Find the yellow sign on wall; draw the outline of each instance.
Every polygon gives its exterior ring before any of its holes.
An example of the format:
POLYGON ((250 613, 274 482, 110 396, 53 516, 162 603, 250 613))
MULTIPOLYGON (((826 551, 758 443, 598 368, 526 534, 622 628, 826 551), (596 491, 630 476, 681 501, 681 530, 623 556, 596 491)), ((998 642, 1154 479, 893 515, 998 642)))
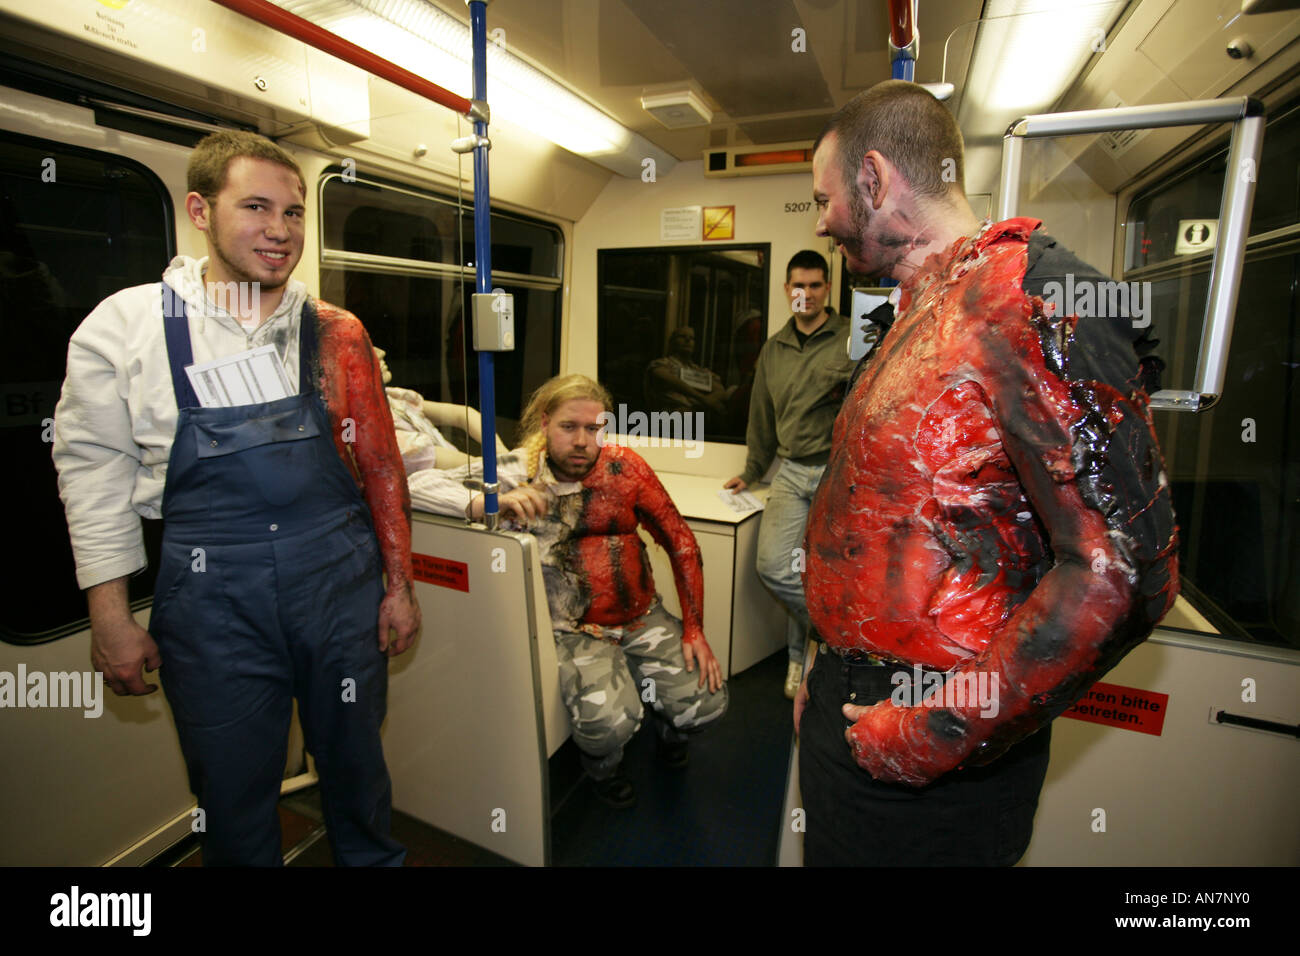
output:
POLYGON ((703 239, 708 240, 730 240, 735 238, 735 205, 718 207, 703 207, 703 239))

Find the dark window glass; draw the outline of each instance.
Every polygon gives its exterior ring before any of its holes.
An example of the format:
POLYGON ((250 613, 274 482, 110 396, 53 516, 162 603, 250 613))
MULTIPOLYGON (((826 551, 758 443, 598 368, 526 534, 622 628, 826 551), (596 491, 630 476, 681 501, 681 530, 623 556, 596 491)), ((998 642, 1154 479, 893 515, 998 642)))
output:
MULTIPOLYGON (((5 447, 2 492, 10 506, 9 545, 0 560, 7 593, 30 598, 7 602, 0 632, 7 641, 44 641, 84 627, 87 616, 84 594, 77 587, 72 553, 44 420, 51 419, 65 373, 68 339, 85 316, 106 296, 129 286, 158 281, 175 248, 170 201, 160 180, 140 164, 111 155, 0 131, 0 325, 6 346, 0 353, 0 381, 4 390, 3 431, 5 447)), ((137 602, 152 595, 153 574, 148 571, 130 580, 130 599, 137 602)), ((156 568, 158 522, 145 522, 150 568, 156 568)))
MULTIPOLYGON (((1281 239, 1264 246, 1255 241, 1248 245, 1222 397, 1212 409, 1196 414, 1156 411, 1154 418, 1171 486, 1180 532, 1180 565, 1184 595, 1225 637, 1273 645, 1300 646, 1300 349, 1297 345, 1296 285, 1300 278, 1300 239, 1281 239)), ((1225 164, 1222 153, 1193 164, 1132 203, 1127 228, 1139 237, 1126 257, 1130 265, 1168 263, 1125 276, 1151 282, 1152 332, 1161 343, 1158 352, 1169 364, 1162 377, 1167 388, 1188 388, 1194 379, 1209 285, 1209 257, 1174 254, 1178 221, 1216 217, 1225 164)), ((1291 108, 1279 111, 1267 128, 1251 224, 1252 236, 1295 225, 1300 217, 1297 188, 1300 159, 1300 112, 1291 108)))
MULTIPOLYGON (((623 249, 598 251, 598 377, 609 388, 622 423, 634 412, 702 413, 705 440, 745 443, 749 401, 758 349, 766 338, 770 245, 623 249)), ((689 437, 699 440, 699 431, 692 430, 689 437)))
MULTIPOLYGON (((344 181, 339 173, 328 173, 321 184, 324 248, 321 273, 321 297, 353 312, 363 322, 374 344, 386 351, 394 385, 419 391, 426 399, 479 406, 478 356, 470 341, 467 351, 461 299, 475 292, 473 273, 460 267, 462 249, 466 267, 474 261, 473 205, 458 209, 455 199, 372 180, 344 181)), ((514 295, 516 345, 513 351, 495 353, 496 428, 505 441, 512 444, 524 403, 533 390, 559 370, 562 236, 556 227, 511 215, 491 214, 493 286, 514 295)), ((454 430, 446 436, 472 452, 479 450, 454 430)))
MULTIPOLYGON (((504 214, 494 213, 491 222, 491 252, 493 272, 505 272, 559 278, 562 246, 553 227, 544 226, 504 214)), ((467 255, 472 259, 472 245, 467 245, 467 255)))
MULTIPOLYGON (((452 265, 458 264, 457 223, 460 218, 455 202, 404 190, 392 189, 365 180, 347 181, 337 174, 327 175, 322 184, 322 232, 324 249, 452 265)), ((466 216, 464 245, 467 257, 473 258, 472 217, 466 216)))
MULTIPOLYGON (((1189 165, 1155 188, 1133 199, 1128 213, 1124 269, 1128 270, 1176 259, 1185 254, 1175 251, 1179 238, 1195 239, 1188 231, 1188 221, 1218 221, 1227 153, 1226 147, 1189 165)), ((1253 171, 1256 177, 1256 199, 1251 216, 1250 235, 1257 235, 1300 223, 1300 121, 1296 121, 1300 105, 1292 105, 1277 111, 1269 119, 1258 169, 1253 171)))
MULTIPOLYGON (((455 199, 362 179, 347 181, 337 172, 324 177, 321 193, 322 197, 324 245, 327 249, 453 265, 460 263, 456 222, 461 221, 464 263, 472 266, 475 253, 472 199, 466 196, 462 215, 455 199)), ((562 245, 556 228, 509 214, 494 212, 491 217, 491 251, 493 272, 505 272, 559 279, 562 245)))
POLYGON ((1131 269, 1175 259, 1183 253, 1176 252, 1180 237, 1189 242, 1195 241, 1199 222, 1217 222, 1224 183, 1225 154, 1220 153, 1201 162, 1194 168, 1177 177, 1158 192, 1145 195, 1132 203, 1126 229, 1125 269, 1131 269))

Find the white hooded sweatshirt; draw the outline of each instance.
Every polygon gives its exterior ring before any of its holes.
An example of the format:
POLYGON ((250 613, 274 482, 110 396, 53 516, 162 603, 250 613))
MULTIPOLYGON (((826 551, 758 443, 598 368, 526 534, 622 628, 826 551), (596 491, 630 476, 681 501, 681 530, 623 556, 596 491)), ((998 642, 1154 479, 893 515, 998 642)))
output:
MULTIPOLYGON (((69 341, 67 373, 55 414, 53 455, 73 549, 79 586, 83 589, 140 571, 147 565, 138 515, 160 518, 162 498, 178 413, 172 385, 163 322, 161 282, 125 289, 102 301, 77 329, 69 341)), ((270 343, 276 346, 293 389, 298 389, 299 316, 308 291, 303 283, 290 278, 278 307, 255 331, 246 331, 233 316, 207 298, 203 281, 207 260, 178 256, 167 266, 162 279, 186 301, 194 363, 203 363, 270 343)))

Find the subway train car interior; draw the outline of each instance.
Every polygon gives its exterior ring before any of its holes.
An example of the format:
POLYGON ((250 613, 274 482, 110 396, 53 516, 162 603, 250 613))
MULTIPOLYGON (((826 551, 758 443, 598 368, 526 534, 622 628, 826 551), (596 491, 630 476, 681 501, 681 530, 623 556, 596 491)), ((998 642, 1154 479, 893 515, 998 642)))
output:
MULTIPOLYGON (((200 866, 206 827, 179 741, 166 667, 146 675, 162 692, 118 696, 95 674, 90 620, 53 458, 71 336, 102 299, 159 280, 173 257, 207 254, 187 196, 187 163, 196 143, 218 130, 257 132, 292 156, 306 181, 298 278, 311 295, 356 315, 391 376, 388 395, 437 421, 436 479, 412 480, 411 559, 422 624, 411 648, 389 659, 382 749, 392 787, 392 836, 406 848, 405 865, 803 865, 805 827, 799 741, 787 695, 789 612, 758 572, 760 531, 781 459, 738 495, 723 486, 748 467, 758 350, 819 295, 847 325, 835 355, 869 380, 903 335, 874 319, 886 301, 903 310, 914 293, 883 272, 856 273, 862 251, 835 234, 822 177, 819 139, 838 109, 883 80, 917 83, 952 116, 964 142, 964 196, 977 221, 1033 220, 1109 282, 1047 284, 1060 313, 1120 318, 1137 332, 1154 435, 1164 462, 1159 484, 1177 519, 1175 599, 1147 637, 1090 674, 1052 714, 1050 758, 1020 866, 1296 866, 1300 852, 1300 568, 1300 0, 238 0, 0 0, 0 302, 5 498, 12 505, 0 642, 0 862, 2 866, 200 866), (542 532, 510 512, 504 476, 526 436, 529 396, 555 375, 586 374, 608 390, 598 456, 634 450, 681 519, 678 535, 643 520, 637 534, 666 614, 699 621, 727 690, 726 712, 673 760, 672 736, 655 738, 655 680, 634 684, 648 717, 626 745, 622 767, 636 804, 621 807, 592 773, 562 676, 575 666, 542 532), (786 264, 804 249, 825 257, 824 286, 806 291, 786 264), (703 609, 683 606, 682 544, 694 539, 703 609)), ((277 810, 285 865, 332 865, 319 767, 297 709, 290 726, 277 810)), ((165 523, 139 509, 148 565, 127 580, 130 614, 149 628, 165 523)), ((793 681, 838 653, 811 639, 793 681)), ((850 492, 821 486, 813 507, 836 507, 850 492)), ((132 357, 115 386, 125 396, 143 357, 132 357)), ((867 548, 854 555, 865 571, 888 558, 867 548)))

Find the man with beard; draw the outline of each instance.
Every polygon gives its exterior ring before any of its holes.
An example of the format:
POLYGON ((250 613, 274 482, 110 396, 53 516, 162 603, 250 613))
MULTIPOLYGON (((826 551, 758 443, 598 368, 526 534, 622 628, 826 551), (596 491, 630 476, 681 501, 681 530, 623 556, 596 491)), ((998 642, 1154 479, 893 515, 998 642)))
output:
MULTIPOLYGON (((719 665, 702 633, 703 575, 699 545, 652 470, 633 450, 601 442, 611 401, 606 389, 586 376, 577 374, 550 379, 533 394, 521 420, 522 447, 499 461, 500 509, 537 539, 556 644, 562 694, 583 764, 601 800, 617 808, 631 807, 635 801, 633 786, 621 769, 623 747, 642 724, 642 693, 652 687, 651 704, 662 759, 672 768, 686 765, 687 735, 722 717, 729 701, 719 665), (669 555, 682 611, 681 621, 667 612, 659 599, 638 525, 642 525, 669 555)), ((410 476, 412 500, 421 509, 478 519, 483 517, 483 496, 465 487, 462 472, 423 470, 410 476)))
POLYGON ((389 835, 391 788, 378 735, 386 707, 387 657, 405 651, 421 627, 411 576, 409 498, 378 366, 365 331, 355 316, 313 298, 291 274, 302 254, 306 189, 292 156, 254 133, 220 132, 201 140, 189 161, 186 212, 207 243, 206 259, 175 258, 159 283, 122 290, 101 303, 82 323, 69 342, 68 370, 56 416, 54 454, 81 586, 86 589, 92 628, 92 662, 117 694, 151 694, 140 673, 161 666, 192 788, 204 813, 203 849, 205 865, 278 865, 281 861, 277 805, 295 696, 308 748, 316 758, 328 835, 338 864, 400 866, 405 852, 389 835), (148 632, 135 622, 127 602, 127 578, 146 564, 138 515, 164 519, 162 554, 148 632), (270 372, 247 396, 226 393, 217 377, 193 368, 217 358, 270 372))
POLYGON ((1168 487, 1142 389, 1131 319, 1077 317, 1043 305, 1044 283, 1071 273, 1077 284, 1101 277, 1025 219, 981 225, 964 199, 961 136, 950 113, 920 86, 891 80, 865 91, 836 113, 815 148, 813 177, 820 232, 837 240, 853 273, 892 276, 902 283, 896 318, 870 363, 858 369, 835 425, 830 460, 808 516, 806 594, 812 623, 827 645, 795 699, 808 865, 1012 865, 1026 850, 1048 759, 1049 723, 1150 632, 1177 595, 1177 538, 1168 487))

